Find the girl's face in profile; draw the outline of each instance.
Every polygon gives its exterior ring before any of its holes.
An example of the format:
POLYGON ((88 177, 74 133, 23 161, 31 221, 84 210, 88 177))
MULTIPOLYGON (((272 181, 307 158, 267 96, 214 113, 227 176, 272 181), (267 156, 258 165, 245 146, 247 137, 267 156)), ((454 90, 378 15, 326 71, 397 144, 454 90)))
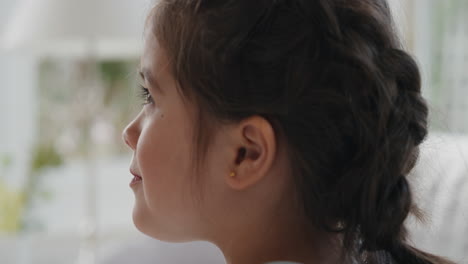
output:
MULTIPOLYGON (((141 181, 132 181, 131 186, 135 195, 135 204, 133 212, 133 220, 135 225, 141 232, 161 240, 177 242, 192 240, 203 227, 199 225, 200 221, 201 208, 191 191, 192 178, 198 176, 193 174, 192 150, 193 116, 192 106, 183 101, 182 97, 177 90, 176 82, 169 71, 168 61, 165 52, 159 45, 150 25, 145 32, 145 46, 141 60, 142 86, 147 89, 147 98, 141 111, 125 129, 123 133, 124 142, 134 151, 132 163, 130 169, 132 173, 141 176, 141 181)), ((224 169, 221 164, 210 156, 210 166, 200 176, 211 189, 218 189, 213 184, 223 184, 219 182, 209 182, 209 175, 214 175, 221 169, 223 174, 228 174, 228 168, 224 169)), ((224 159, 222 152, 218 151, 215 159, 224 159)), ((211 209, 218 210, 222 206, 211 203, 211 209)), ((218 199, 209 198, 214 202, 218 199)))
POLYGON ((297 212, 294 196, 293 182, 290 173, 287 149, 280 146, 272 126, 265 118, 255 115, 236 122, 222 122, 212 121, 209 125, 215 128, 210 135, 206 156, 201 160, 199 170, 194 170, 194 166, 200 157, 193 157, 195 143, 193 139, 197 109, 197 105, 181 95, 177 82, 172 73, 167 53, 154 34, 153 26, 150 22, 146 28, 144 49, 140 64, 142 75, 142 86, 147 89, 147 99, 141 111, 125 129, 122 136, 133 152, 133 158, 130 169, 132 173, 141 177, 140 181, 132 181, 131 187, 135 195, 135 203, 133 213, 133 221, 138 230, 151 237, 168 242, 183 242, 201 240, 213 242, 223 251, 228 263, 262 263, 275 259, 287 258, 289 251, 300 251, 300 256, 309 251, 309 233, 303 220, 297 212), (306 241, 307 246, 297 250, 299 244, 306 241), (285 243, 289 247, 278 247, 277 242, 285 243))
POLYGON ((147 98, 140 112, 124 131, 124 139, 134 152, 132 163, 130 169, 132 173, 141 176, 141 181, 130 183, 135 195, 135 202, 133 214, 133 220, 137 228, 144 233, 148 233, 159 238, 165 236, 164 232, 172 233, 177 232, 185 233, 184 228, 190 226, 186 223, 177 222, 187 220, 191 210, 190 198, 183 194, 188 194, 187 184, 190 170, 189 156, 191 143, 191 131, 189 114, 177 93, 174 81, 168 73, 167 61, 163 52, 157 44, 153 35, 149 29, 146 35, 145 47, 141 62, 142 86, 148 90, 143 92, 147 98), (176 215, 181 213, 185 213, 186 218, 176 215))

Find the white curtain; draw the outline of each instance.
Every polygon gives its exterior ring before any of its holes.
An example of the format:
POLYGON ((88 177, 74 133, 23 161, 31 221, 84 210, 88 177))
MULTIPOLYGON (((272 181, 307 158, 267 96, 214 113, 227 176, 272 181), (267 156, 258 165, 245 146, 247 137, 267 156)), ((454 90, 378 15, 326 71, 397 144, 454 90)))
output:
POLYGON ((468 28, 468 0, 390 0, 403 8, 399 12, 404 14, 400 20, 403 30, 404 38, 408 48, 415 56, 420 66, 423 80, 422 94, 430 102, 430 129, 440 131, 456 133, 468 133, 468 28))
POLYGON ((450 1, 441 1, 445 4, 443 16, 447 18, 443 22, 443 37, 440 49, 441 58, 441 69, 440 84, 437 88, 438 96, 434 101, 446 115, 447 119, 447 127, 450 131, 462 133, 468 133, 468 36, 468 19, 466 15, 468 10, 468 0, 452 0, 450 1))

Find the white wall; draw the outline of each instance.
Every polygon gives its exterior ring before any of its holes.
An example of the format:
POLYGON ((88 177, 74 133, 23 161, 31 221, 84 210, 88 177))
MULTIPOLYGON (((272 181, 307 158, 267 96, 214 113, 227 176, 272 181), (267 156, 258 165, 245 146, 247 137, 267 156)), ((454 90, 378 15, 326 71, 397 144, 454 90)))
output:
MULTIPOLYGON (((7 181, 15 186, 19 186, 24 180, 30 157, 30 150, 34 141, 34 136, 37 130, 36 117, 38 106, 36 98, 37 76, 37 69, 35 59, 17 54, 12 54, 0 49, 0 155, 5 153, 11 155, 13 162, 11 169, 6 175, 7 181)), ((20 1, 8 0, 0 0, 0 32, 3 33, 14 6, 20 1)))

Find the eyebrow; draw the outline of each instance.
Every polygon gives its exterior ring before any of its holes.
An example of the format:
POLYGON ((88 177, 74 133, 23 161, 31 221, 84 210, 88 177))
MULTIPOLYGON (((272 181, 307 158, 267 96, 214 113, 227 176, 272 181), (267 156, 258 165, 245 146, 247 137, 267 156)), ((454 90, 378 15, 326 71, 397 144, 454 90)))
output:
POLYGON ((162 90, 156 80, 152 74, 148 69, 144 68, 139 70, 139 74, 142 79, 147 81, 148 85, 149 84, 160 92, 162 93, 162 90))

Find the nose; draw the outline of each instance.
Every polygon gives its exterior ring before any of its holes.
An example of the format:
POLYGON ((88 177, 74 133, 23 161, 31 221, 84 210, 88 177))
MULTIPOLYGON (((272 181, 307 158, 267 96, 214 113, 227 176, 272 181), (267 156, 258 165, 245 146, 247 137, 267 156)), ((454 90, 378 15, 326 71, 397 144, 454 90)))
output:
POLYGON ((138 123, 138 117, 131 122, 126 126, 122 133, 122 139, 133 151, 134 149, 135 151, 138 140, 140 133, 140 127, 138 123))

